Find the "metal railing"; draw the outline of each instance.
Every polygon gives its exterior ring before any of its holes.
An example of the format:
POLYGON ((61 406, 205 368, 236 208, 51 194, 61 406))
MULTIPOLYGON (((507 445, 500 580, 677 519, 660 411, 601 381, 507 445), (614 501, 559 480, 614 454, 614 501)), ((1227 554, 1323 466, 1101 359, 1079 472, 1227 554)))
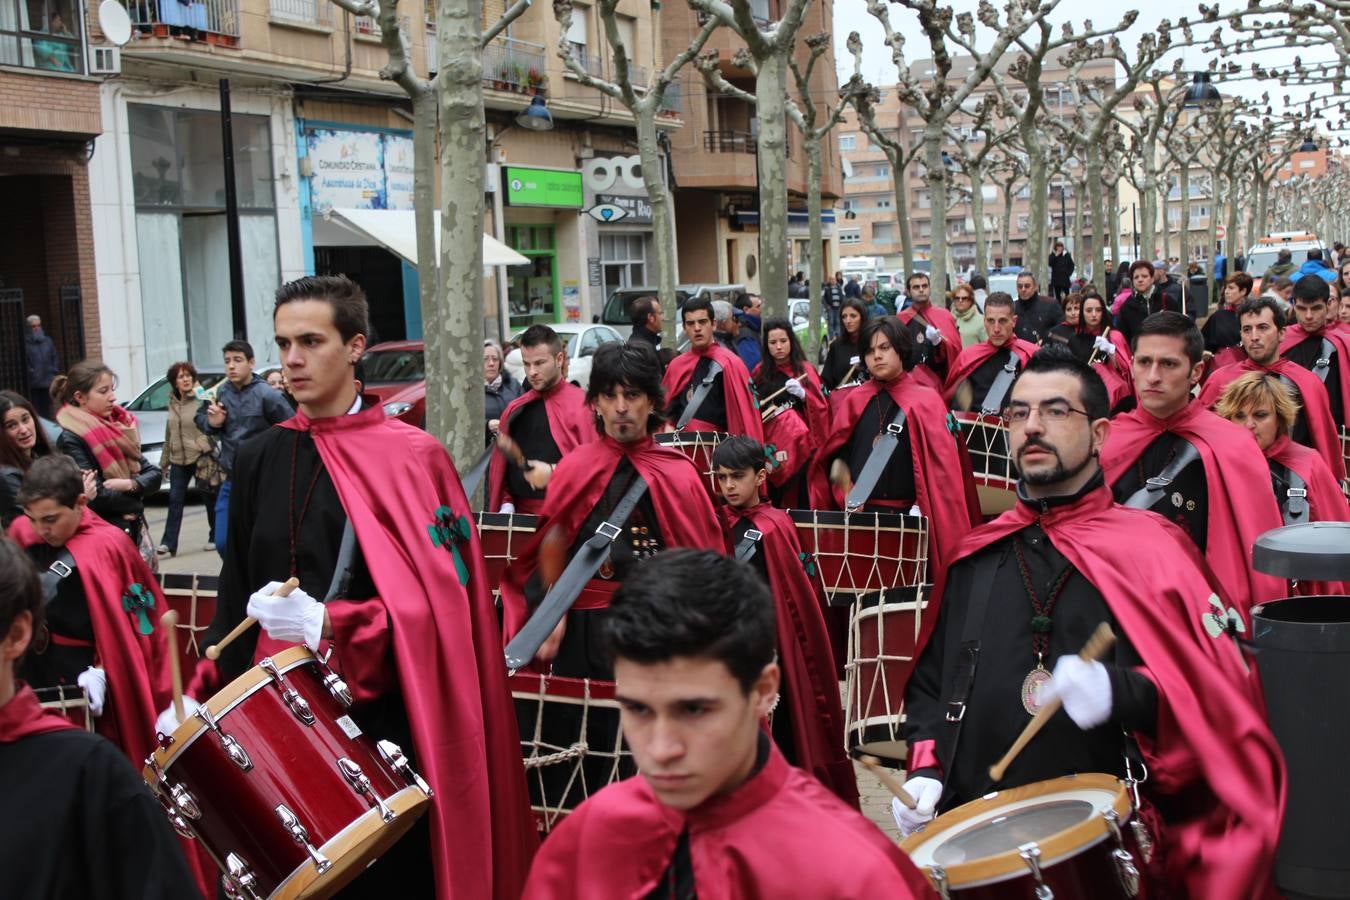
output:
MULTIPOLYGON (((236 39, 240 38, 240 0, 193 0, 187 3, 176 0, 124 0, 127 11, 134 27, 144 34, 164 33, 159 36, 176 36, 207 41, 207 35, 224 35, 236 39)), ((274 10, 278 0, 272 0, 274 10)), ((328 0, 322 0, 324 6, 328 5, 328 0)))
POLYGON ((682 84, 677 81, 670 84, 666 89, 661 100, 659 111, 677 115, 683 112, 682 84))
MULTIPOLYGON (((757 136, 752 133, 739 131, 722 130, 718 131, 704 131, 703 136, 703 144, 705 151, 721 153, 737 153, 756 154, 758 150, 757 136)), ((789 160, 792 156, 791 143, 789 139, 786 149, 786 155, 789 160)))
POLYGON ((330 0, 269 0, 269 10, 271 19, 330 28, 333 21, 333 6, 330 0))
MULTIPOLYGON (((353 26, 355 33, 378 38, 382 36, 378 20, 374 17, 364 16, 355 16, 353 26)), ((398 21, 405 34, 409 33, 410 25, 409 16, 398 16, 398 21)))
POLYGON ((545 46, 510 38, 497 38, 484 48, 482 54, 482 79, 485 83, 502 85, 511 90, 521 90, 530 84, 530 72, 534 70, 541 78, 546 72, 545 46))

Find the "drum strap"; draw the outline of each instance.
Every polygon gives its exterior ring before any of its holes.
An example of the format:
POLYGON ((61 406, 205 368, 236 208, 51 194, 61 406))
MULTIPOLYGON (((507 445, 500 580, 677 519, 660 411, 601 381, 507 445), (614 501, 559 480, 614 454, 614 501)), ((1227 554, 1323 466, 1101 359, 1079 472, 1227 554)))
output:
POLYGON ((44 607, 55 599, 61 582, 70 576, 76 570, 76 563, 68 548, 63 546, 59 551, 57 556, 46 570, 40 573, 40 580, 43 592, 43 603, 44 607))
POLYGON ((846 512, 856 512, 866 504, 899 442, 899 437, 905 428, 906 414, 903 407, 898 407, 892 420, 885 425, 877 441, 872 448, 857 480, 846 498, 845 506, 846 512))
POLYGON ((1298 524, 1308 521, 1309 507, 1306 499, 1307 495, 1306 484, 1299 474, 1291 468, 1281 466, 1283 476, 1277 471, 1276 476, 1286 485, 1285 498, 1280 504, 1284 525, 1298 524))
POLYGON ((1315 361, 1311 370, 1324 384, 1329 374, 1331 358, 1332 354, 1335 352, 1335 348, 1331 341, 1325 337, 1321 340, 1320 355, 1315 361))
POLYGON ((991 384, 981 405, 981 412, 986 415, 998 415, 1002 408, 1004 401, 1017 373, 1019 359, 1016 354, 1010 352, 1009 360, 1001 369, 991 384))
POLYGON ((462 483, 466 497, 472 498, 488 469, 492 453, 495 448, 495 441, 488 445, 475 461, 463 478, 462 483))
POLYGON ((647 491, 648 485, 640 474, 635 473, 633 481, 607 518, 581 547, 549 590, 537 609, 506 647, 505 658, 508 670, 512 673, 530 663, 540 647, 571 607, 585 586, 608 556, 613 541, 621 535, 623 526, 647 491))
POLYGON ((735 548, 734 557, 738 562, 747 562, 754 556, 759 542, 763 536, 761 532, 753 528, 748 528, 735 548))
POLYGON ((327 592, 322 601, 326 603, 345 593, 350 583, 356 547, 354 528, 349 517, 345 524, 341 538, 335 569, 327 592))
POLYGON ((707 373, 695 390, 676 426, 676 431, 683 430, 694 417, 711 390, 717 378, 722 372, 722 365, 715 360, 711 360, 707 373))
POLYGON ((960 648, 951 696, 946 705, 945 721, 948 726, 947 739, 939 744, 945 751, 940 754, 944 773, 951 773, 967 704, 974 682, 979 659, 982 633, 991 596, 994 578, 998 569, 1009 553, 1007 545, 1000 554, 984 553, 974 564, 972 587, 962 631, 960 648))
POLYGON ((1173 458, 1157 475, 1146 480, 1145 485, 1136 491, 1123 505, 1134 509, 1151 509, 1163 496, 1168 488, 1186 467, 1200 459, 1199 451, 1188 441, 1181 439, 1182 446, 1173 458))

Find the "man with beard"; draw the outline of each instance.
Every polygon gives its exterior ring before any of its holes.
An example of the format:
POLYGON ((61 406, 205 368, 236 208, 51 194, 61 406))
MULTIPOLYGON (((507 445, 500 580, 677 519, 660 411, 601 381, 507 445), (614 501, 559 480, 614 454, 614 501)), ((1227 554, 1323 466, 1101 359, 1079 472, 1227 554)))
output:
POLYGON ((996 414, 1005 402, 1015 373, 1038 349, 1035 344, 1014 335, 1018 320, 1011 297, 1004 292, 994 292, 985 300, 984 317, 987 340, 963 349, 950 369, 942 394, 951 407, 960 411, 989 409, 996 414), (990 392, 997 384, 996 397, 990 398, 990 392))
POLYGON ((1171 525, 1151 513, 1114 504, 1097 459, 1111 429, 1106 388, 1094 371, 1060 347, 1038 352, 1018 377, 1006 415, 1019 472, 1018 505, 970 535, 928 609, 914 667, 905 688, 910 775, 905 788, 920 802, 914 811, 892 804, 898 824, 908 834, 940 812, 998 790, 1080 772, 1139 774, 1141 760, 1154 775, 1141 785, 1146 802, 1145 822, 1164 824, 1154 869, 1172 895, 1194 897, 1273 897, 1272 871, 1285 790, 1280 751, 1265 722, 1259 685, 1234 642, 1220 629, 1216 638, 1205 630, 1216 609, 1228 610, 1225 595, 1202 559, 1171 525), (995 783, 988 771, 1052 695, 1064 704, 995 783), (1104 661, 1085 661, 1076 654, 1100 622, 1108 624, 1118 640, 1104 661), (1128 536, 1129 552, 1120 552, 1121 535, 1128 536))
POLYGON ((1330 289, 1326 281, 1316 275, 1305 275, 1294 284, 1293 309, 1297 323, 1286 329, 1279 353, 1285 358, 1312 372, 1325 386, 1333 418, 1338 428, 1346 425, 1345 412, 1350 406, 1350 333, 1337 328, 1329 314, 1330 289))
POLYGON ((1214 409, 1228 385, 1241 376, 1253 372, 1268 372, 1280 379, 1291 392, 1293 401, 1299 408, 1288 434, 1292 441, 1315 450, 1322 456, 1338 483, 1346 475, 1337 426, 1333 418, 1326 388, 1313 373, 1289 360, 1281 357, 1280 348, 1285 331, 1285 320, 1277 304, 1267 296, 1245 299, 1236 309, 1245 360, 1216 370, 1205 383, 1198 400, 1209 408, 1214 409))
POLYGON ((522 362, 530 389, 507 405, 501 417, 497 442, 502 452, 493 454, 487 475, 488 509, 534 515, 541 508, 548 480, 562 456, 584 443, 597 439, 591 411, 581 390, 563 379, 567 358, 561 339, 549 326, 537 324, 526 329, 519 339, 522 362))
MULTIPOLYGON (((1249 488, 1269 479, 1263 457, 1243 429, 1219 417, 1190 396, 1202 370, 1203 341, 1196 326, 1182 313, 1164 310, 1143 321, 1134 343, 1133 372, 1138 408, 1115 418, 1100 462, 1117 501, 1133 507, 1151 509, 1178 524, 1204 556, 1243 616, 1252 604, 1283 596, 1283 581, 1253 570, 1250 549, 1261 534, 1282 524, 1278 510, 1269 492, 1253 494, 1249 488)), ((1132 547, 1120 546, 1120 553, 1133 553, 1132 547)))
POLYGON ((682 324, 691 344, 688 350, 671 361, 662 380, 662 387, 668 406, 664 412, 677 431, 707 431, 746 435, 762 441, 762 422, 747 368, 735 352, 724 347, 715 340, 712 302, 706 298, 695 298, 688 301, 681 310, 682 324))
POLYGON ((1155 270, 1153 265, 1146 260, 1137 260, 1131 264, 1129 271, 1133 290, 1121 306, 1116 316, 1117 327, 1125 338, 1132 343, 1144 319, 1156 312, 1164 310, 1179 310, 1179 304, 1173 305, 1168 297, 1155 282, 1155 270))
POLYGON ((1018 297, 1014 310, 1016 318, 1016 333, 1017 337, 1034 344, 1042 344, 1048 339, 1050 331, 1053 327, 1063 321, 1064 315, 1063 308, 1056 300, 1039 294, 1035 275, 1030 270, 1024 270, 1017 276, 1016 287, 1018 297))
POLYGON ((940 390, 950 368, 962 348, 961 336, 953 316, 948 310, 933 305, 931 301, 931 282, 927 273, 915 272, 908 277, 906 288, 912 304, 897 314, 913 338, 915 353, 914 377, 924 380, 935 390, 940 390))

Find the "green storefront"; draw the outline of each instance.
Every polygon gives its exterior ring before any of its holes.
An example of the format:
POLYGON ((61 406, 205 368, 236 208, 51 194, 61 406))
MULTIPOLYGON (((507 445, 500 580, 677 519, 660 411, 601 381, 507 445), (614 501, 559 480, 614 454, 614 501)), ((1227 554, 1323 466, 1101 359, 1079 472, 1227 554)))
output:
POLYGON ((531 260, 529 266, 513 266, 508 271, 508 294, 511 334, 533 323, 551 324, 563 321, 561 289, 558 267, 557 226, 530 216, 531 221, 513 221, 512 211, 538 210, 542 211, 581 210, 583 206, 582 177, 580 171, 507 166, 503 168, 504 197, 508 212, 505 235, 507 245, 531 260))

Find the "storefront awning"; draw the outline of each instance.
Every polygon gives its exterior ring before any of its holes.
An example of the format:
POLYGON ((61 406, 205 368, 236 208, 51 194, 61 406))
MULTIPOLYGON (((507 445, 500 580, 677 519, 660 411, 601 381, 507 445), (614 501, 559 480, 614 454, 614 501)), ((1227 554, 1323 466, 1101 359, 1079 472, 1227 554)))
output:
MULTIPOLYGON (((325 217, 357 234, 386 248, 413 265, 417 265, 415 213, 410 210, 333 209, 325 212, 325 217)), ((508 266, 529 264, 529 259, 487 234, 483 234, 483 266, 508 266)), ((440 211, 435 211, 435 238, 438 255, 440 244, 440 211)))

